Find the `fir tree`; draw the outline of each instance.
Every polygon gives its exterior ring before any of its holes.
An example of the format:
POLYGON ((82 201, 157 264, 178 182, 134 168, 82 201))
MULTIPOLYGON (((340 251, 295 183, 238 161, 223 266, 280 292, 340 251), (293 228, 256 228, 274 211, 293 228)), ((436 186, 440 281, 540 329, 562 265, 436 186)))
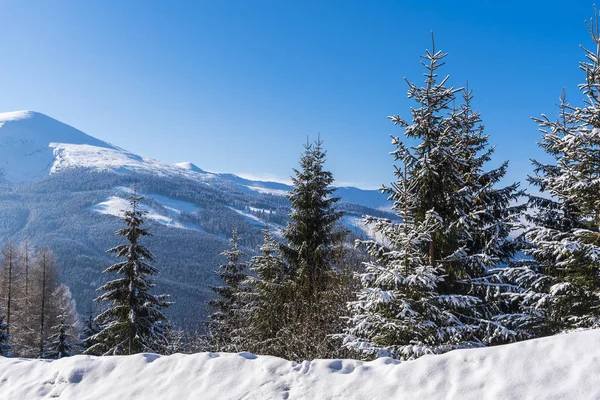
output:
POLYGON ((261 254, 253 257, 249 263, 249 268, 255 275, 248 275, 243 285, 249 290, 242 294, 245 301, 242 315, 248 322, 243 335, 247 344, 246 350, 259 354, 285 357, 284 349, 285 346, 278 335, 280 331, 286 324, 286 309, 287 293, 285 265, 278 251, 279 244, 272 236, 269 230, 264 229, 264 242, 260 249, 261 254))
MULTIPOLYGON (((93 337, 100 332, 100 329, 94 318, 92 310, 90 310, 86 319, 83 327, 80 334, 80 338, 81 348, 85 350, 89 349, 97 343, 93 339, 93 337)), ((96 353, 88 352, 88 354, 95 355, 101 355, 100 353, 96 353)))
POLYGON ((322 147, 323 142, 319 139, 314 145, 309 143, 305 144, 305 151, 300 160, 300 170, 294 168, 293 187, 289 199, 291 203, 291 219, 283 233, 286 243, 280 247, 283 256, 288 265, 289 272, 298 284, 303 296, 308 299, 323 291, 326 286, 327 275, 332 267, 330 261, 333 244, 334 227, 343 214, 335 209, 335 204, 339 201, 339 197, 332 197, 335 189, 331 187, 334 180, 332 173, 324 169, 326 154, 322 147))
POLYGON ((233 229, 229 249, 220 254, 227 258, 227 263, 220 265, 217 274, 224 285, 210 288, 216 293, 217 298, 209 302, 212 312, 208 326, 209 336, 208 340, 215 351, 227 351, 231 352, 242 351, 241 345, 242 339, 242 329, 245 324, 241 317, 241 311, 243 307, 243 296, 246 264, 240 261, 245 254, 238 248, 238 238, 237 229, 233 229))
POLYGON ((151 265, 153 257, 149 250, 140 243, 140 239, 151 234, 143 227, 146 212, 139 209, 139 203, 144 197, 137 195, 134 186, 134 192, 129 198, 130 208, 124 211, 122 219, 126 227, 117 231, 117 235, 125 238, 128 242, 107 250, 123 260, 106 269, 103 273, 118 274, 119 278, 105 284, 97 290, 105 292, 95 300, 109 303, 108 307, 95 318, 101 328, 100 332, 90 338, 96 342, 85 352, 89 353, 100 352, 105 355, 133 354, 146 351, 159 352, 166 346, 166 329, 168 322, 162 310, 170 305, 164 295, 154 295, 149 292, 155 285, 152 276, 159 274, 157 268, 151 265))
POLYGON ((0 315, 0 356, 8 357, 10 354, 9 336, 8 331, 8 325, 4 323, 4 319, 3 315, 0 315))
POLYGON ((553 120, 544 115, 535 119, 543 136, 539 146, 554 160, 546 163, 534 160, 534 175, 529 177, 530 183, 539 189, 541 195, 529 195, 529 204, 533 211, 528 217, 530 225, 524 235, 525 247, 524 252, 531 256, 531 260, 524 260, 499 273, 509 283, 517 284, 524 289, 512 296, 527 313, 537 320, 534 327, 537 335, 543 335, 580 328, 596 327, 600 325, 600 199, 600 95, 600 32, 598 27, 599 15, 596 9, 594 19, 587 26, 596 47, 593 52, 584 48, 587 60, 579 64, 587 79, 579 87, 583 95, 584 107, 576 107, 569 105, 564 90, 560 98, 558 120, 553 120))
POLYGON ((483 169, 491 154, 478 113, 471 109, 472 92, 465 90, 462 104, 456 108, 457 94, 463 90, 445 86, 449 77, 438 81, 438 70, 444 63, 445 54, 434 49, 424 55, 425 85, 421 87, 409 82, 408 97, 414 99, 420 107, 411 109, 413 120, 411 124, 399 116, 389 117, 395 124, 405 128, 405 136, 417 143, 409 149, 397 136, 391 139, 396 148, 392 154, 401 167, 395 167, 396 182, 382 189, 394 202, 392 207, 401 219, 401 223, 374 218, 366 218, 382 240, 363 242, 375 262, 366 263, 366 271, 361 277, 363 287, 356 302, 351 302, 351 325, 346 332, 345 345, 363 352, 367 356, 385 354, 404 359, 415 358, 423 354, 442 352, 457 348, 480 346, 518 339, 521 334, 505 327, 501 322, 510 307, 497 296, 499 285, 488 277, 488 270, 495 265, 511 259, 516 247, 508 240, 508 235, 515 226, 522 208, 510 206, 520 195, 516 184, 497 190, 493 186, 505 175, 507 164, 489 172, 483 169))
POLYGON ((340 344, 332 335, 339 332, 340 317, 345 311, 344 302, 334 296, 339 293, 336 286, 343 281, 337 278, 341 269, 335 262, 336 226, 343 214, 334 207, 340 199, 333 196, 335 189, 331 187, 334 181, 332 173, 325 169, 326 153, 319 138, 314 144, 307 143, 300 161, 300 169, 294 169, 292 192, 289 197, 291 204, 290 221, 283 232, 283 241, 279 249, 285 263, 286 278, 285 285, 285 323, 278 333, 279 340, 285 347, 283 351, 287 359, 299 360, 336 357, 340 351, 340 344))
POLYGON ((73 336, 67 333, 70 327, 64 324, 64 320, 60 318, 59 324, 51 328, 51 329, 57 333, 49 337, 47 347, 48 349, 43 358, 58 359, 73 356, 73 350, 77 347, 70 342, 73 336))

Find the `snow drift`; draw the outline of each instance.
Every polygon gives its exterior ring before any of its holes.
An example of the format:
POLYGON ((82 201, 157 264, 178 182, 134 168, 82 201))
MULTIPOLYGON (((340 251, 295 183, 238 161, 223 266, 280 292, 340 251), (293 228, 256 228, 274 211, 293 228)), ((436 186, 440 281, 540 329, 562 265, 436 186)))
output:
POLYGON ((248 354, 208 353, 165 356, 150 354, 115 357, 77 356, 55 361, 0 358, 0 399, 35 399, 50 398, 73 399, 300 399, 595 399, 600 399, 600 330, 591 330, 490 348, 454 351, 443 355, 423 357, 417 360, 400 363, 387 357, 369 362, 351 360, 317 360, 298 364, 278 358, 248 354))

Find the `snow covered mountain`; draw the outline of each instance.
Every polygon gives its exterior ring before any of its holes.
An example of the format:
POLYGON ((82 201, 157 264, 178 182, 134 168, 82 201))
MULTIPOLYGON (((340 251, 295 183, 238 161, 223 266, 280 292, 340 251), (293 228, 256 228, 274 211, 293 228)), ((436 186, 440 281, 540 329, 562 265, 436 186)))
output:
MULTIPOLYGON (((31 181, 66 169, 83 168, 99 171, 132 172, 146 173, 167 177, 172 176, 183 177, 199 181, 215 180, 232 182, 246 190, 284 196, 290 189, 290 185, 274 182, 252 181, 232 174, 207 172, 190 162, 171 164, 136 155, 116 146, 88 135, 70 126, 38 112, 30 111, 17 111, 13 112, 0 113, 0 171, 5 180, 12 183, 31 181)), ((388 204, 384 196, 376 191, 348 187, 338 188, 338 195, 346 201, 374 208, 387 208, 388 204)))
MULTIPOLYGON (((127 204, 131 186, 134 182, 145 199, 141 206, 146 211, 153 237, 147 239, 161 273, 158 284, 162 291, 169 293, 178 305, 171 308, 171 317, 180 325, 196 325, 205 311, 203 303, 211 294, 208 286, 217 284, 213 271, 222 260, 221 252, 226 249, 231 230, 237 228, 246 253, 252 256, 262 242, 262 229, 284 227, 288 220, 289 204, 286 195, 291 187, 282 183, 247 180, 235 175, 208 172, 189 162, 173 164, 142 157, 98 139, 43 114, 30 111, 0 113, 0 168, 2 175, 0 182, 0 244, 28 239, 34 247, 50 247, 56 254, 63 271, 63 278, 70 286, 81 312, 86 312, 94 305, 91 301, 96 295, 95 290, 104 279, 101 272, 115 260, 104 252, 116 242, 114 233, 121 223, 118 217, 127 204)), ((343 198, 340 207, 346 214, 344 221, 347 227, 358 236, 369 235, 360 218, 364 214, 390 216, 381 210, 390 207, 384 196, 377 192, 350 188, 340 188, 337 193, 343 198)))
POLYGON ((88 168, 97 170, 138 171, 163 175, 183 175, 196 179, 211 176, 198 169, 187 168, 138 156, 118 147, 90 136, 70 126, 38 112, 27 111, 0 113, 0 164, 5 180, 9 182, 21 182, 34 180, 69 168, 88 168))

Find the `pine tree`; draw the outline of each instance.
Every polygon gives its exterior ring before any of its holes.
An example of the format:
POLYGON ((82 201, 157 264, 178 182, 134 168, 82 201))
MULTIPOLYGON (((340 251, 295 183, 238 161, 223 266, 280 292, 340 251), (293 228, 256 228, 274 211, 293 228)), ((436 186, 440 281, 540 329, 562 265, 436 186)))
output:
MULTIPOLYGON (((79 337, 82 349, 87 350, 96 344, 96 341, 92 338, 101 331, 94 318, 92 310, 90 310, 87 317, 82 329, 79 337)), ((88 354, 93 355, 101 355, 100 353, 88 352, 88 354)))
POLYGON ((1 314, 0 317, 0 356, 6 357, 10 355, 9 335, 8 332, 8 325, 4 323, 4 318, 1 314))
POLYGON ((213 311, 209 318, 208 329, 209 335, 208 339, 214 351, 226 351, 233 352, 245 350, 240 347, 243 340, 242 329, 245 324, 241 317, 241 311, 243 307, 243 296, 246 264, 239 261, 244 257, 244 253, 239 249, 237 229, 233 229, 229 249, 220 254, 227 258, 227 263, 219 266, 220 270, 217 273, 224 285, 211 287, 218 297, 208 303, 213 311))
POLYGON ((289 199, 291 203, 291 219, 283 233, 286 243, 279 247, 288 265, 289 271, 298 284, 304 298, 308 299, 323 291, 326 286, 327 275, 331 268, 330 260, 333 243, 333 231, 336 224, 343 214, 335 209, 335 204, 339 201, 339 197, 332 197, 335 189, 331 187, 334 181, 332 173, 324 169, 326 154, 322 147, 323 142, 319 139, 313 144, 307 143, 303 154, 300 160, 300 170, 294 168, 293 187, 289 199))
POLYGON ((65 322, 60 315, 59 324, 52 327, 51 329, 57 332, 48 338, 47 350, 44 355, 44 358, 53 359, 58 359, 73 356, 73 350, 77 347, 70 342, 74 336, 68 333, 68 332, 71 327, 65 324, 65 322))
POLYGON ((408 97, 414 99, 420 107, 411 108, 413 120, 411 124, 399 116, 389 117, 395 124, 405 128, 405 136, 417 143, 409 149, 397 136, 391 139, 396 148, 392 154, 401 167, 395 167, 396 183, 381 189, 394 201, 393 208, 402 221, 401 223, 369 217, 366 221, 383 240, 363 242, 374 261, 365 265, 366 271, 361 277, 363 287, 356 302, 351 302, 351 326, 346 330, 345 345, 363 352, 368 357, 379 353, 409 360, 428 353, 438 353, 457 348, 480 346, 518 339, 522 333, 510 330, 501 323, 510 307, 498 299, 499 285, 488 277, 488 269, 511 258, 516 249, 507 237, 514 228, 522 208, 510 206, 520 195, 515 185, 495 190, 494 185, 505 175, 507 164, 486 173, 483 169, 491 154, 478 113, 471 109, 472 93, 467 90, 463 92, 463 103, 456 108, 456 94, 464 90, 445 86, 449 77, 438 81, 438 69, 443 65, 446 55, 434 48, 423 57, 426 70, 424 88, 409 82, 408 97))
POLYGON ((243 332, 248 351, 258 354, 270 355, 282 357, 286 356, 283 349, 285 346, 278 335, 280 330, 285 326, 287 316, 285 307, 288 295, 287 290, 285 265, 278 251, 279 244, 273 237, 269 229, 264 229, 264 242, 260 249, 260 255, 253 257, 249 263, 249 269, 255 275, 248 275, 243 285, 249 289, 242 294, 245 301, 241 315, 248 323, 243 332))
POLYGON ((331 295, 339 293, 336 286, 343 281, 338 277, 341 267, 336 265, 335 254, 336 227, 343 214, 334 207, 340 198, 334 197, 333 174, 324 168, 326 155, 320 139, 313 144, 307 143, 300 161, 300 169, 294 169, 293 186, 289 199, 291 203, 290 221, 283 232, 283 243, 278 247, 285 263, 286 281, 285 324, 278 333, 280 343, 284 344, 284 354, 287 359, 299 360, 336 357, 340 351, 340 343, 332 335, 339 332, 340 317, 345 311, 344 302, 331 295))
POLYGON ((528 217, 530 225, 524 235, 525 247, 523 251, 532 257, 503 270, 501 275, 508 282, 525 288, 512 296, 524 310, 535 319, 535 331, 538 336, 580 328, 596 327, 600 325, 600 178, 600 89, 600 42, 599 17, 597 9, 594 18, 588 25, 589 32, 596 45, 595 51, 585 50, 587 61, 580 63, 580 69, 584 71, 587 80, 578 86, 583 94, 584 107, 575 107, 569 104, 564 90, 560 98, 558 118, 553 121, 545 115, 535 119, 542 134, 542 140, 538 145, 554 160, 548 163, 533 161, 534 175, 529 177, 530 183, 539 189, 541 195, 529 195, 529 204, 533 211, 528 217))
POLYGON ((141 244, 139 240, 151 234, 143 227, 146 212, 140 209, 139 204, 143 197, 136 194, 135 188, 129 199, 130 208, 124 211, 121 219, 127 227, 117 231, 117 235, 125 238, 128 242, 107 250, 123 260, 106 269, 103 273, 118 274, 119 278, 106 283, 97 290, 105 292, 95 300, 109 303, 108 307, 95 318, 101 328, 101 332, 91 337, 96 343, 85 352, 92 354, 98 352, 107 355, 133 354, 146 351, 159 352, 166 346, 166 329, 168 321, 162 310, 170 305, 165 295, 153 295, 149 291, 156 285, 151 277, 158 274, 158 269, 150 264, 153 260, 153 256, 147 248, 141 244))

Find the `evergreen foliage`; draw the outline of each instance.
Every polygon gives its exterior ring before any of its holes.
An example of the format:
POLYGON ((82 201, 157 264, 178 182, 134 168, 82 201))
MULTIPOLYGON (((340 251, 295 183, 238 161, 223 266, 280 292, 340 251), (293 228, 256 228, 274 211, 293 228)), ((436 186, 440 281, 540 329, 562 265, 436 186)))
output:
POLYGON ((403 219, 401 223, 379 218, 367 218, 366 223, 371 225, 378 239, 362 242, 374 260, 365 264, 365 271, 361 276, 362 287, 358 300, 349 303, 352 314, 344 341, 346 346, 360 351, 367 357, 383 354, 402 359, 412 359, 424 354, 445 352, 452 349, 474 347, 514 340, 522 337, 524 333, 508 329, 502 322, 511 306, 500 296, 499 285, 487 274, 490 268, 511 258, 516 249, 507 236, 515 227, 523 207, 510 205, 521 195, 516 184, 500 189, 493 188, 506 173, 507 164, 490 171, 483 170, 493 151, 488 147, 478 113, 471 108, 472 92, 446 86, 448 77, 438 81, 438 69, 443 66, 446 55, 434 48, 423 56, 425 69, 425 85, 421 87, 409 82, 408 97, 417 101, 418 107, 411 109, 413 122, 409 123, 399 116, 389 117, 395 124, 405 128, 405 136, 417 143, 409 148, 398 137, 391 137, 396 149, 392 154, 401 167, 395 166, 396 181, 390 186, 381 188, 394 203, 392 209, 403 219), (463 102, 456 108, 458 92, 463 92, 463 102))
POLYGON ((524 252, 532 258, 522 261, 499 273, 506 282, 518 285, 524 289, 514 294, 513 298, 535 321, 534 327, 537 335, 545 335, 580 328, 596 327, 600 325, 600 179, 600 91, 600 32, 598 26, 598 11, 587 27, 596 47, 593 51, 584 48, 587 60, 580 63, 580 68, 585 74, 586 81, 578 86, 583 96, 584 107, 574 107, 568 103, 565 92, 561 94, 557 119, 553 120, 545 115, 533 120, 538 123, 542 138, 539 145, 553 161, 547 162, 533 161, 535 175, 529 176, 529 182, 539 190, 541 195, 529 195, 529 205, 533 211, 527 216, 529 226, 524 235, 524 252))
POLYGON ((133 354, 141 352, 160 352, 166 345, 166 330, 169 322, 161 310, 170 305, 165 295, 153 295, 149 291, 156 285, 151 277, 158 274, 158 269, 150 264, 153 260, 153 255, 139 240, 151 234, 143 227, 145 212, 139 209, 138 205, 143 198, 137 195, 134 186, 134 192, 129 198, 130 208, 124 211, 122 219, 126 227, 117 231, 117 235, 125 238, 127 242, 107 250, 123 260, 107 268, 104 272, 108 274, 118 274, 119 278, 108 282, 97 290, 105 292, 98 297, 96 301, 109 303, 108 307, 95 318, 101 328, 100 332, 90 338, 96 343, 85 352, 89 353, 100 352, 105 355, 133 354))
POLYGON ((241 317, 241 310, 243 306, 243 299, 241 294, 244 290, 243 283, 246 277, 246 264, 241 261, 245 254, 238 248, 238 238, 237 229, 233 229, 229 250, 223 251, 222 255, 227 258, 227 263, 220 265, 217 274, 224 285, 210 287, 217 295, 216 299, 212 300, 209 304, 213 312, 209 317, 208 329, 211 346, 215 351, 241 351, 241 330, 245 323, 241 317))
POLYGON ((9 356, 10 352, 9 337, 8 330, 8 326, 5 322, 4 324, 4 319, 3 315, 0 315, 0 356, 4 356, 5 357, 9 356))
MULTIPOLYGON (((100 332, 100 328, 94 319, 94 316, 91 310, 90 310, 86 319, 85 323, 82 328, 79 336, 81 348, 85 350, 93 347, 96 343, 93 339, 94 336, 100 332)), ((101 355, 100 353, 96 353, 91 351, 86 352, 91 355, 101 355)))
POLYGON ((322 147, 323 142, 319 139, 313 144, 307 143, 303 154, 300 160, 300 170, 294 168, 293 187, 289 198, 291 205, 290 221, 283 233, 285 243, 279 247, 288 266, 290 274, 296 281, 306 300, 316 295, 326 287, 326 279, 331 267, 330 261, 333 242, 333 231, 336 224, 343 214, 335 209, 335 204, 339 201, 339 197, 331 197, 335 191, 331 186, 334 180, 332 173, 324 169, 326 154, 322 147))
POLYGON ((300 161, 300 169, 294 169, 293 188, 289 197, 291 205, 290 221, 283 232, 283 242, 278 246, 285 265, 286 280, 284 284, 285 312, 285 323, 277 334, 286 358, 294 360, 337 357, 340 353, 340 343, 333 335, 339 332, 341 317, 345 311, 343 298, 337 297, 340 293, 338 285, 345 281, 339 277, 345 267, 335 255, 336 239, 341 238, 336 231, 337 225, 344 213, 335 208, 339 198, 333 196, 335 189, 331 187, 334 181, 332 173, 324 169, 326 155, 320 139, 313 144, 307 143, 300 161))
POLYGON ((249 289, 241 295, 245 302, 244 307, 241 311, 241 316, 248 322, 243 332, 244 340, 247 344, 246 350, 257 354, 266 354, 281 357, 285 356, 285 344, 281 342, 279 335, 280 330, 285 326, 287 317, 286 306, 288 291, 286 283, 286 268, 279 252, 279 244, 273 237, 269 229, 264 229, 264 242, 260 249, 260 254, 252 258, 249 263, 249 268, 254 274, 248 275, 243 285, 249 289))

